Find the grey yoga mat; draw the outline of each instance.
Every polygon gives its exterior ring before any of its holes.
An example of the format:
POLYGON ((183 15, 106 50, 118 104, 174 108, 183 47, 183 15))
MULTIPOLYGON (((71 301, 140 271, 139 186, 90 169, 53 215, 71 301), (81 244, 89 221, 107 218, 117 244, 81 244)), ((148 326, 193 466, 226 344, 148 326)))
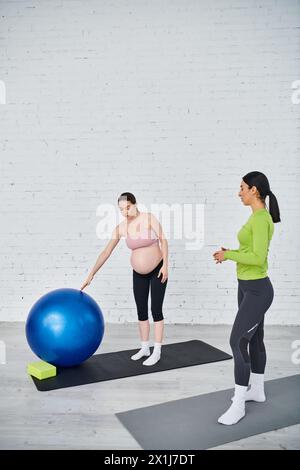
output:
POLYGON ((118 418, 140 445, 144 449, 187 450, 200 450, 207 449, 254 435, 293 425, 300 423, 300 374, 273 380, 266 382, 265 387, 267 399, 265 403, 246 402, 246 416, 237 424, 230 426, 222 425, 217 422, 218 417, 230 406, 233 389, 229 389, 178 400, 116 414, 118 418))
POLYGON ((32 377, 36 386, 39 391, 48 391, 62 388, 75 386, 145 374, 159 372, 172 369, 197 365, 212 362, 227 360, 233 358, 229 354, 199 340, 187 341, 162 345, 162 356, 160 361, 156 364, 150 367, 141 364, 145 358, 134 362, 130 357, 138 350, 128 350, 94 355, 89 359, 80 365, 73 367, 57 367, 57 376, 42 380, 32 377))

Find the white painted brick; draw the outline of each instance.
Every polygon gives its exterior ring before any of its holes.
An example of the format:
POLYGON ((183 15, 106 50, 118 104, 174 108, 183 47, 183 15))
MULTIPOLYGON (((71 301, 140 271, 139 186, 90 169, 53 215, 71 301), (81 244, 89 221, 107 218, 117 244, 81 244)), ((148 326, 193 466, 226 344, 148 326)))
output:
MULTIPOLYGON (((300 0, 182 0, 109 0, 28 0, 14 1, 2 0, 0 6, 0 79, 6 84, 6 104, 0 106, 1 247, 0 320, 24 320, 32 304, 47 291, 63 286, 79 288, 106 242, 96 237, 96 207, 102 203, 114 203, 117 210, 117 196, 124 191, 131 191, 150 209, 151 203, 180 203, 205 204, 205 246, 199 251, 186 251, 182 240, 169 240, 170 264, 164 311, 167 322, 208 323, 232 323, 237 309, 235 264, 230 262, 215 266, 211 254, 220 246, 237 247, 236 233, 251 213, 249 209, 242 207, 237 197, 241 177, 249 171, 257 169, 266 173, 280 204, 282 223, 276 225, 269 258, 269 274, 275 289, 275 298, 265 322, 276 324, 299 324, 300 302, 299 251, 300 247, 299 198, 299 135, 300 105, 291 104, 291 83, 299 78, 300 0)), ((99 303, 109 322, 136 321, 136 311, 132 289, 132 272, 129 262, 130 254, 123 239, 87 290, 99 303)))

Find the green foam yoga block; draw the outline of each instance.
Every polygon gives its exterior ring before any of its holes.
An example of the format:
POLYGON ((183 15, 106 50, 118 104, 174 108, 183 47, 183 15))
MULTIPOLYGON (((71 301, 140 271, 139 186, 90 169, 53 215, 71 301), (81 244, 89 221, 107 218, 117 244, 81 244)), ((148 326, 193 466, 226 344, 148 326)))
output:
POLYGON ((39 361, 37 362, 29 363, 27 366, 27 373, 32 376, 33 376, 41 380, 44 379, 56 376, 56 367, 44 361, 39 361))

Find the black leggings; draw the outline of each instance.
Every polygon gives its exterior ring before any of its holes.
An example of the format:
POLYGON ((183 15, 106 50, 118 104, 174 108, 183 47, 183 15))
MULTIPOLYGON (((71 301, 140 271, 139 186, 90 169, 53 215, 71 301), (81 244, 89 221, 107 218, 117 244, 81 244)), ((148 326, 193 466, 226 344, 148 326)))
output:
POLYGON ((157 266, 150 272, 146 274, 141 274, 133 270, 133 288, 135 300, 137 308, 138 320, 143 321, 148 320, 148 304, 149 288, 151 285, 151 310, 154 322, 163 320, 162 306, 166 287, 168 280, 163 283, 161 281, 162 275, 158 278, 158 273, 163 263, 162 259, 157 266))
POLYGON ((235 383, 243 386, 247 386, 249 382, 250 370, 254 373, 263 374, 265 369, 266 359, 266 353, 263 340, 264 336, 264 315, 272 303, 274 295, 273 286, 268 276, 264 278, 253 280, 242 280, 238 279, 238 304, 239 308, 233 326, 230 339, 230 345, 233 353, 234 361, 234 367, 235 383))

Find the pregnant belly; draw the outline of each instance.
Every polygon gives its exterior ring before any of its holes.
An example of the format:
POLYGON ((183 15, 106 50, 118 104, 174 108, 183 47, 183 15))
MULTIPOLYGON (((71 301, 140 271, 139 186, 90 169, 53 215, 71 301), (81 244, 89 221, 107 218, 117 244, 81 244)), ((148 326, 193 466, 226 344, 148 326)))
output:
POLYGON ((130 260, 132 268, 137 272, 141 274, 146 274, 152 271, 159 263, 162 258, 162 253, 158 243, 152 245, 147 247, 138 248, 132 251, 131 258, 130 260))

